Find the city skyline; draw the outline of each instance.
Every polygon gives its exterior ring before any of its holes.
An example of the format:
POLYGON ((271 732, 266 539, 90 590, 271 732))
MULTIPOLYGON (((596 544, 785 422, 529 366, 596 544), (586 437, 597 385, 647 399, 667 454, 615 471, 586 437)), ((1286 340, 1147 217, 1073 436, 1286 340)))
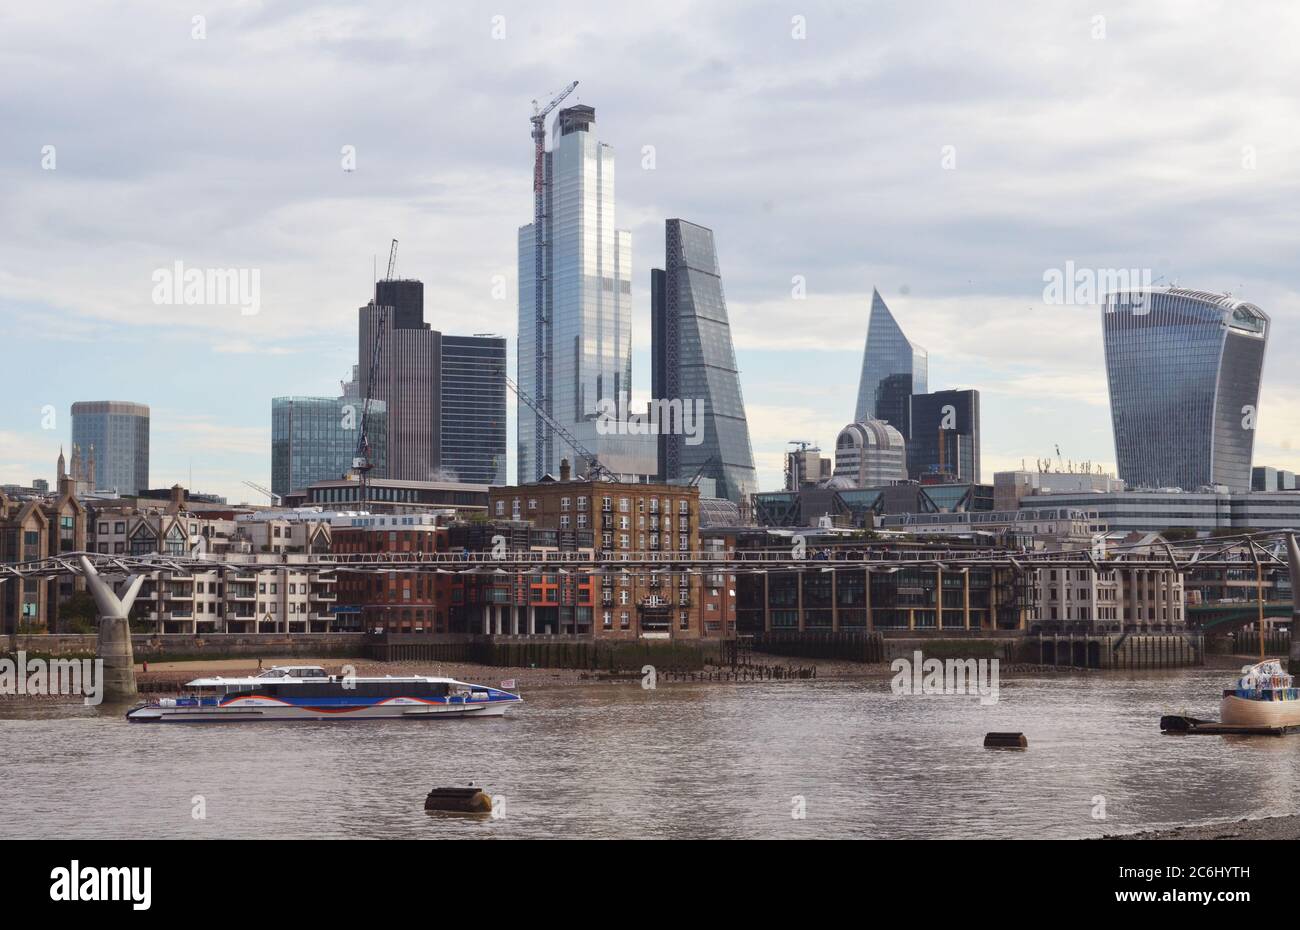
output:
MULTIPOLYGON (((86 397, 126 397, 152 407, 151 485, 183 484, 247 500, 243 479, 270 484, 268 398, 336 394, 337 372, 356 362, 348 319, 373 278, 372 258, 391 237, 403 240, 400 273, 429 281, 430 323, 441 331, 514 334, 515 230, 530 208, 527 104, 570 78, 548 62, 561 50, 585 54, 573 103, 595 105, 619 161, 620 222, 632 230, 632 382, 644 401, 649 391, 649 270, 657 261, 653 232, 667 216, 686 215, 716 231, 761 489, 778 488, 785 440, 809 437, 829 450, 854 391, 866 308, 873 284, 944 374, 929 389, 976 387, 983 395, 984 474, 1051 452, 1115 466, 1096 304, 1045 304, 1042 275, 1074 261, 1083 267, 1150 267, 1155 278, 1245 297, 1273 317, 1275 359, 1293 349, 1296 318, 1287 225, 1296 187, 1285 174, 1298 146, 1284 124, 1293 104, 1266 89, 1292 78, 1294 65, 1260 47, 1271 40, 1219 10, 1170 39, 1156 27, 1166 6, 1108 16, 1104 38, 1094 38, 1093 10, 1078 4, 995 23, 950 4, 938 20, 960 24, 967 56, 933 57, 947 39, 889 12, 869 24, 863 14, 810 5, 806 40, 792 39, 788 12, 744 15, 682 5, 691 34, 639 13, 621 25, 592 7, 579 34, 506 3, 506 38, 494 41, 488 11, 457 11, 436 25, 420 18, 368 19, 358 7, 322 21, 293 6, 270 12, 215 5, 202 41, 160 7, 126 23, 88 11, 85 33, 55 39, 37 11, 6 11, 4 22, 17 47, 72 46, 105 100, 124 95, 133 67, 167 68, 175 83, 126 120, 92 118, 62 73, 32 56, 38 100, 0 90, 15 142, 0 162, 0 196, 14 222, 5 236, 0 339, 30 347, 12 362, 19 390, 0 416, 0 484, 53 477, 50 463, 70 440, 69 404, 86 397), (150 274, 181 259, 190 267, 261 269, 261 311, 153 304, 150 274), (435 81, 388 103, 366 42, 411 61, 444 49, 480 86, 461 96, 435 81), (273 78, 315 49, 312 42, 308 35, 338 51, 318 80, 343 89, 334 116, 296 113, 273 78), (1177 221, 1179 193, 1193 186, 1225 222, 1251 215, 1250 236, 1205 236, 1177 221), (780 82, 758 93, 745 64, 718 65, 728 47, 756 43, 780 82), (1232 93, 1186 59, 1243 47, 1232 93), (1193 116, 1150 108, 1175 86, 1214 99, 1193 116), (1047 81, 1059 61, 1069 61, 1070 105, 1018 89, 1047 81), (845 99, 825 92, 844 83, 887 111, 858 126, 845 99), (208 82, 239 63, 240 124, 208 82), (430 101, 451 135, 404 126, 402 113, 430 101), (127 28, 158 40, 130 63, 109 39, 127 28), (686 38, 671 72, 654 68, 659 43, 686 38), (1011 53, 1030 34, 1053 54, 1029 61, 1011 53), (1124 146, 1097 139, 1100 123, 1122 131, 1124 146), (652 97, 634 78, 649 72, 663 78, 652 97), (356 171, 340 168, 340 149, 356 146, 356 171), (57 149, 57 168, 41 168, 43 146, 57 149), (997 128, 980 122, 1017 107, 997 128), (141 365, 142 347, 164 367, 141 365), (235 124, 260 138, 250 149, 235 124)), ((1254 464, 1296 468, 1300 458, 1290 439, 1300 421, 1284 401, 1299 376, 1266 364, 1254 464)))

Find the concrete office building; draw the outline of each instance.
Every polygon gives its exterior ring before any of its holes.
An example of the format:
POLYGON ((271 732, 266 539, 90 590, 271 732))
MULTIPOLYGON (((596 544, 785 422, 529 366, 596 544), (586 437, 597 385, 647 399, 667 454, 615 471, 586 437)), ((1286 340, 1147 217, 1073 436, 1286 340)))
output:
POLYGON ((72 444, 87 454, 94 448, 94 482, 100 489, 111 490, 124 495, 134 494, 149 487, 150 422, 149 407, 142 404, 119 401, 85 401, 74 403, 71 408, 72 444))
POLYGON ((385 403, 387 413, 387 463, 383 476, 400 480, 429 481, 441 460, 441 434, 439 422, 441 395, 441 334, 423 320, 423 284, 415 280, 378 281, 375 300, 359 309, 358 382, 363 392, 369 383, 374 344, 378 329, 383 326, 378 375, 372 397, 385 403))
POLYGON ((908 480, 907 447, 901 432, 882 420, 870 419, 850 424, 841 430, 836 440, 834 478, 846 481, 848 487, 861 488, 877 487, 908 480))
POLYGON ((714 495, 741 504, 757 489, 757 477, 712 230, 680 219, 666 221, 665 269, 652 269, 652 399, 661 402, 658 456, 661 475, 668 482, 693 478, 698 472, 714 480, 714 495), (678 403, 687 410, 702 404, 703 423, 664 422, 664 410, 675 410, 678 403), (698 429, 698 443, 683 433, 685 424, 698 429))
POLYGON ((1230 493, 1209 492, 1131 491, 1040 495, 1023 505, 1037 508, 1055 506, 1080 507, 1092 511, 1114 531, 1157 532, 1169 528, 1188 528, 1204 533, 1220 530, 1252 530, 1300 529, 1300 494, 1285 491, 1230 493))
MULTIPOLYGON (((1038 495, 1056 493, 1105 492, 1125 490, 1125 483, 1111 475, 1090 470, 1078 471, 1055 471, 1045 464, 1040 464, 1039 470, 1033 471, 1024 469, 994 473, 994 508, 999 511, 1012 511, 1020 508, 1024 500, 1038 495)), ((1033 506, 1032 500, 1025 506, 1033 506)))
POLYGON ((371 474, 400 481, 456 481, 474 483, 505 482, 506 402, 506 339, 493 336, 454 336, 441 333, 424 320, 423 283, 417 280, 378 281, 375 301, 360 309, 359 360, 352 385, 345 385, 344 399, 351 404, 363 400, 370 377, 373 344, 381 315, 385 325, 373 400, 382 401, 386 414, 386 463, 371 474))

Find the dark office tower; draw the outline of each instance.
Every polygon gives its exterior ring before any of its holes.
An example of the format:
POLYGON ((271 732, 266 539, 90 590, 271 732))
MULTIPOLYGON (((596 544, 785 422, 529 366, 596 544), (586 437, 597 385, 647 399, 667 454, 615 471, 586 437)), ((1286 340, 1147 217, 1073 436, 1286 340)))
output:
POLYGON ((1228 296, 1179 288, 1110 293, 1102 305, 1103 337, 1119 477, 1132 489, 1178 487, 1188 491, 1220 484, 1234 491, 1250 491, 1253 446, 1264 355, 1271 320, 1259 307, 1228 296))
POLYGON ((912 396, 910 404, 911 437, 907 445, 908 475, 915 480, 936 479, 976 483, 980 481, 979 391, 974 390, 950 390, 912 396))
MULTIPOLYGON (((666 222, 666 269, 652 271, 652 331, 654 335, 652 387, 662 427, 672 411, 702 410, 703 423, 697 423, 694 437, 678 428, 661 438, 661 471, 666 480, 691 479, 699 472, 715 480, 716 495, 743 504, 756 489, 756 474, 713 236, 709 229, 677 218, 666 222)), ((685 425, 692 423, 688 412, 685 425)))
POLYGON ((420 280, 404 279, 378 281, 376 285, 376 304, 393 308, 394 326, 399 329, 421 329, 424 323, 423 284, 420 280))
POLYGON ((462 482, 504 486, 507 482, 506 374, 507 344, 503 337, 467 337, 444 335, 441 340, 441 432, 441 473, 462 482))
POLYGON ((374 342, 380 316, 379 307, 386 306, 379 368, 372 399, 384 401, 387 412, 387 473, 372 472, 373 476, 407 480, 429 480, 441 462, 440 410, 441 406, 441 335, 423 321, 422 284, 417 281, 384 281, 377 284, 376 297, 397 302, 379 306, 373 301, 359 310, 358 382, 363 395, 369 381, 374 342))
POLYGON ((928 389, 928 356, 925 349, 911 342, 904 334, 876 289, 873 293, 854 420, 858 422, 873 418, 885 420, 896 427, 906 438, 909 434, 907 424, 898 418, 906 415, 906 398, 914 394, 924 394, 928 389))
POLYGON ((72 444, 81 454, 80 467, 74 458, 72 474, 92 489, 114 490, 123 495, 135 494, 149 488, 150 412, 148 405, 117 401, 75 402, 71 408, 72 444))
POLYGON ((904 438, 911 434, 910 405, 912 396, 913 375, 909 373, 901 373, 886 376, 879 381, 876 390, 875 413, 856 422, 864 422, 874 419, 882 420, 895 427, 904 438))

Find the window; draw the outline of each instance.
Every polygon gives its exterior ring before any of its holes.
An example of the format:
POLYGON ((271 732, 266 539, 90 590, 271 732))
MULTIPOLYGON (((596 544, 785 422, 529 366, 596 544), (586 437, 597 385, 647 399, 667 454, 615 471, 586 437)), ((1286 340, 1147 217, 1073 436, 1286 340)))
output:
POLYGON ((571 499, 567 497, 562 497, 560 503, 560 507, 561 511, 568 511, 570 508, 571 499))
POLYGON ((503 499, 496 501, 495 511, 497 516, 504 516, 505 508, 505 503, 503 499))

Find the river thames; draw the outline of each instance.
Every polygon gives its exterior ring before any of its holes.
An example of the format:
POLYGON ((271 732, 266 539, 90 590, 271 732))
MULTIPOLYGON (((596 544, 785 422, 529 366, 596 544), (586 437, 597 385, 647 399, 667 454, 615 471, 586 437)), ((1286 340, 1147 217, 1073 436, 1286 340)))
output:
POLYGON ((1300 810, 1300 738, 1163 736, 1157 726, 1162 712, 1217 718, 1217 696, 1233 670, 1195 669, 1129 676, 1105 673, 1003 679, 998 703, 984 707, 977 696, 895 696, 887 678, 726 684, 596 685, 537 689, 501 720, 272 723, 201 726, 132 725, 107 708, 1 706, 0 829, 10 837, 446 838, 469 837, 784 838, 1088 838, 1189 823, 1289 814, 1300 810), (421 806, 428 788, 474 781, 497 799, 497 818, 426 814, 421 806), (982 735, 991 730, 1024 731, 1028 751, 985 750, 982 735))

